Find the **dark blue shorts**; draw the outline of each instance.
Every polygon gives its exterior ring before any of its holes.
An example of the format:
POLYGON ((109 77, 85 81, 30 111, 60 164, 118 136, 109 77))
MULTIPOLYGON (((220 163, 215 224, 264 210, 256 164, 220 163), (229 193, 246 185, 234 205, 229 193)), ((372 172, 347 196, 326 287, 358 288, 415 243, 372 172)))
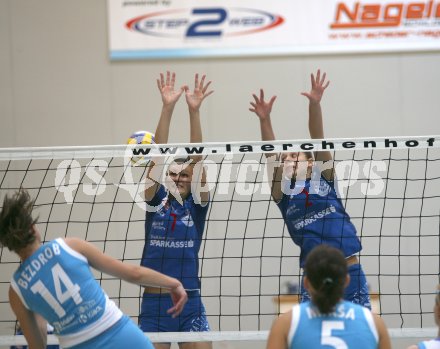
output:
MULTIPOLYGON (((348 272, 350 276, 350 281, 349 285, 345 288, 344 293, 344 299, 363 306, 371 310, 371 303, 369 294, 367 281, 364 273, 360 264, 355 264, 348 267, 348 272)), ((301 302, 309 301, 311 300, 310 296, 304 287, 301 281, 301 302)))
POLYGON ((199 291, 187 291, 188 295, 188 302, 186 303, 182 312, 178 317, 172 318, 170 314, 167 314, 167 310, 173 306, 170 294, 163 293, 161 294, 144 294, 142 299, 141 312, 139 316, 139 326, 142 331, 147 332, 203 332, 210 331, 205 309, 199 291))

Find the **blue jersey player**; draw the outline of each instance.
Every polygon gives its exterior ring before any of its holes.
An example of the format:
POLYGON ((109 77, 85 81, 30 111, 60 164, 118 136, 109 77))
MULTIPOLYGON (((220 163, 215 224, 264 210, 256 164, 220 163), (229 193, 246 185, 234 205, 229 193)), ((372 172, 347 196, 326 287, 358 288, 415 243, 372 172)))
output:
POLYGON ((316 247, 308 254, 305 264, 306 275, 304 279, 305 286, 311 296, 311 301, 309 301, 294 305, 292 309, 276 319, 271 329, 267 344, 267 349, 308 349, 327 348, 386 349, 391 348, 389 336, 385 325, 381 318, 365 307, 343 300, 344 287, 350 283, 347 271, 347 263, 341 251, 328 245, 323 244, 316 247))
MULTIPOLYGON (((344 294, 345 299, 371 308, 370 299, 366 279, 356 254, 361 251, 361 243, 357 236, 355 227, 351 221, 338 195, 332 162, 332 155, 330 151, 315 152, 314 156, 308 152, 296 152, 284 153, 280 156, 268 154, 268 170, 273 171, 273 177, 271 193, 280 210, 289 233, 294 243, 300 247, 300 265, 304 268, 304 261, 311 249, 320 244, 324 243, 340 249, 347 259, 351 281, 344 294)), ((320 102, 324 92, 330 83, 326 79, 326 74, 321 75, 319 69, 316 76, 311 74, 312 91, 301 93, 309 99, 309 131, 312 139, 324 139, 324 134, 320 102)), ((276 96, 272 97, 269 101, 265 101, 263 90, 260 90, 260 96, 253 95, 254 99, 249 109, 259 117, 262 140, 267 141, 275 140, 274 132, 272 128, 270 115, 276 96)), ((311 298, 301 282, 301 300, 305 301, 311 298)))
MULTIPOLYGON (((192 156, 184 159, 177 158, 165 169, 160 158, 152 159, 153 166, 148 169, 145 193, 147 209, 145 223, 145 244, 141 264, 177 279, 181 281, 188 294, 188 302, 183 312, 177 318, 172 318, 165 312, 172 301, 168 290, 161 290, 145 287, 139 320, 141 329, 147 332, 198 332, 209 331, 209 326, 200 293, 200 281, 198 275, 199 266, 198 253, 200 248, 209 202, 209 193, 202 189, 192 192, 195 182, 206 188, 206 173, 201 164, 202 156, 192 156), (164 184, 160 183, 161 172, 166 169, 166 179, 164 184)), ((205 76, 195 75, 194 90, 190 90, 187 85, 175 90, 175 73, 167 72, 166 77, 161 73, 157 83, 162 99, 163 106, 155 134, 155 142, 159 144, 168 144, 169 129, 174 108, 181 95, 185 93, 186 102, 188 107, 190 123, 190 143, 202 143, 202 133, 200 119, 200 107, 204 99, 214 92, 208 90, 210 82, 205 83, 205 76)), ((211 342, 196 342, 194 343, 179 343, 179 348, 211 348, 211 342)), ((169 348, 171 343, 158 343, 155 348, 169 348)))
POLYGON ((22 190, 11 197, 5 197, 0 215, 0 244, 18 254, 22 262, 13 275, 9 292, 10 303, 30 348, 45 348, 47 340, 47 322, 54 328, 54 334, 58 337, 61 347, 78 349, 93 348, 153 348, 151 342, 129 317, 125 316, 115 304, 106 294, 95 279, 90 269, 90 265, 100 271, 139 285, 150 285, 169 289, 175 302, 168 310, 172 316, 178 316, 187 300, 187 296, 180 281, 146 268, 125 264, 104 254, 90 243, 76 238, 59 238, 41 245, 41 237, 36 227, 36 221, 32 217, 33 202, 26 191, 22 190))

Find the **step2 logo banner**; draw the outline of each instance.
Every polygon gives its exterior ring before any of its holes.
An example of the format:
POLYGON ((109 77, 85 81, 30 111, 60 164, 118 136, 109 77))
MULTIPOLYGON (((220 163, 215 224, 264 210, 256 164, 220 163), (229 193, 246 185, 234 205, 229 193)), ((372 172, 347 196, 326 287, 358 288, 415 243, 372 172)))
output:
POLYGON ((408 51, 425 50, 440 50, 440 1, 393 1, 315 0, 311 1, 295 0, 147 0, 108 0, 110 57, 115 60, 122 59, 143 59, 191 57, 221 57, 247 55, 317 54, 340 53, 408 51))

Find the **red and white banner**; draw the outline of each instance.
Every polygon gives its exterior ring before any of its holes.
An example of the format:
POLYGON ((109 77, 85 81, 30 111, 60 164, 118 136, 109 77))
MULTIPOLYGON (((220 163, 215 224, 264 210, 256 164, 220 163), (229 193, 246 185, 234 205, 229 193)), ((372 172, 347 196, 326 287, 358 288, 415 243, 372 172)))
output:
POLYGON ((164 58, 253 55, 308 54, 431 50, 440 50, 440 1, 378 0, 343 0, 314 0, 310 1, 294 0, 108 0, 110 57, 116 59, 164 58))

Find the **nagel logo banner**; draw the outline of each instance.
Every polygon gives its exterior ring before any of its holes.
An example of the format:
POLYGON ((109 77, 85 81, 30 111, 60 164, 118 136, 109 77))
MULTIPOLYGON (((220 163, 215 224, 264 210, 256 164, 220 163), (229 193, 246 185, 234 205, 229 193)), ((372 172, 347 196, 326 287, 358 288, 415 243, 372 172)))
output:
POLYGON ((357 1, 315 0, 311 1, 293 0, 141 0, 108 0, 110 56, 113 59, 125 59, 227 56, 253 55, 310 54, 428 50, 440 50, 440 1, 433 0, 416 2, 405 0, 357 1))

